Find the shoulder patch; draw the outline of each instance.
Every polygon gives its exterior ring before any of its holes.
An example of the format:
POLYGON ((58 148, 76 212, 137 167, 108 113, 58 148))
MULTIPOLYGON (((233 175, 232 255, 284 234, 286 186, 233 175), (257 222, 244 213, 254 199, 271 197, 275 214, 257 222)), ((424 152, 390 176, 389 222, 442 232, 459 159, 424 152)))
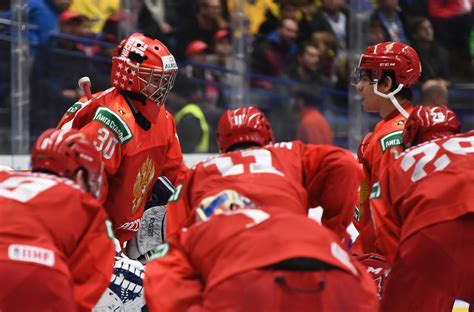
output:
POLYGON ((154 249, 151 252, 151 254, 147 260, 148 260, 148 262, 156 259, 161 258, 167 255, 170 248, 169 243, 167 242, 163 242, 165 243, 159 245, 154 249))
POLYGON ((127 124, 114 112, 107 107, 101 106, 96 111, 93 119, 101 123, 106 126, 116 135, 119 140, 121 144, 123 144, 129 141, 133 138, 133 134, 127 124))
POLYGON ((403 131, 402 130, 398 130, 387 134, 380 139, 380 146, 382 150, 382 152, 384 152, 388 149, 394 146, 401 146, 402 144, 402 135, 403 131))
POLYGON ((71 106, 71 107, 65 112, 69 114, 73 114, 81 108, 82 108, 82 107, 84 103, 81 102, 77 102, 71 106))

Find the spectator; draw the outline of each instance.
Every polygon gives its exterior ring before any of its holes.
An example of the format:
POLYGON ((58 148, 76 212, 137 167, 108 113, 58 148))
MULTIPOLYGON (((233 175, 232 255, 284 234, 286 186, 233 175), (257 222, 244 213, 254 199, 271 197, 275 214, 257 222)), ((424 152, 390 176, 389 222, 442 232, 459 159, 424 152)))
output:
POLYGON ((348 35, 349 19, 348 12, 345 8, 345 1, 341 0, 322 0, 322 5, 315 13, 312 20, 312 32, 320 32, 322 31, 331 33, 336 39, 338 43, 338 54, 346 51, 348 43, 348 35))
POLYGON ((311 40, 315 45, 320 53, 320 68, 321 80, 326 82, 324 83, 329 86, 333 86, 337 84, 338 78, 338 71, 337 67, 335 63, 335 59, 338 49, 338 44, 336 38, 329 32, 314 32, 311 40))
POLYGON ((222 29, 215 33, 213 43, 212 54, 208 58, 209 63, 222 67, 229 69, 230 65, 231 58, 232 52, 232 45, 230 32, 226 29, 222 29))
POLYGON ((385 38, 385 31, 383 26, 379 20, 375 19, 374 19, 370 21, 368 30, 368 34, 367 39, 368 45, 373 45, 384 42, 385 38))
POLYGON ((318 90, 299 89, 294 95, 294 100, 296 108, 300 115, 300 120, 298 126, 296 139, 301 141, 306 144, 333 144, 333 134, 330 126, 326 119, 316 107, 321 101, 318 90))
POLYGON ((449 66, 450 68, 449 56, 448 52, 437 42, 436 42, 432 25, 429 19, 425 17, 415 17, 411 20, 412 26, 413 48, 416 50, 420 57, 421 63, 423 70, 421 74, 420 81, 423 82, 432 79, 442 79, 446 81, 450 79, 449 66))
POLYGON ((421 105, 425 105, 439 106, 448 104, 448 89, 446 81, 442 80, 428 80, 422 84, 421 89, 421 105))
MULTIPOLYGON (((252 35, 256 35, 258 32, 262 23, 264 22, 269 12, 278 12, 278 4, 273 0, 254 0, 252 1, 243 1, 243 11, 245 16, 248 20, 249 24, 249 30, 252 35)), ((236 12, 236 8, 234 8, 234 1, 228 1, 229 7, 229 12, 236 12)))
POLYGON ((219 93, 216 105, 222 108, 227 108, 230 94, 229 90, 236 75, 228 71, 231 69, 232 63, 232 39, 228 30, 219 30, 214 37, 214 43, 213 54, 208 56, 208 63, 218 66, 212 72, 214 79, 218 84, 219 93))
POLYGON ((115 14, 119 10, 120 6, 120 0, 102 0, 98 1, 82 0, 72 0, 70 10, 74 11, 89 18, 93 23, 92 31, 97 34, 102 32, 104 25, 109 17, 115 14))
POLYGON ((280 24, 277 30, 267 35, 262 42, 257 43, 252 56, 252 71, 269 76, 274 76, 278 77, 283 75, 286 67, 291 65, 294 61, 297 53, 297 47, 295 42, 298 35, 298 24, 294 21, 290 19, 285 19, 280 24))
POLYGON ((281 21, 285 19, 290 19, 298 23, 298 27, 299 31, 298 36, 298 42, 300 42, 309 39, 311 32, 311 26, 309 22, 304 18, 299 8, 298 3, 293 0, 284 0, 280 2, 279 7, 276 13, 271 10, 267 10, 266 17, 265 21, 261 25, 258 32, 258 36, 262 38, 270 33, 275 31, 278 27, 281 21))
POLYGON ((204 42, 210 47, 213 43, 213 37, 218 30, 228 28, 228 21, 224 18, 221 5, 220 0, 198 0, 198 10, 196 15, 189 20, 184 20, 177 34, 176 41, 177 42, 176 49, 176 54, 179 60, 184 59, 186 48, 191 41, 200 40, 204 42))
POLYGON ((472 9, 472 1, 462 0, 429 0, 429 13, 434 26, 435 32, 439 40, 445 47, 449 47, 449 51, 451 58, 451 65, 453 72, 457 74, 453 79, 468 79, 468 82, 472 82, 473 73, 469 65, 471 58, 469 52, 469 37, 473 27, 474 13, 472 9))
POLYGON ((197 90, 199 86, 182 74, 179 74, 176 80, 175 86, 169 97, 167 105, 173 112, 176 122, 177 133, 180 139, 181 150, 185 153, 215 153, 219 151, 216 144, 211 138, 215 137, 218 120, 222 112, 220 108, 210 105, 202 98, 197 90))
POLYGON ((195 97, 200 99, 212 106, 215 106, 217 102, 219 91, 215 79, 215 77, 210 69, 206 67, 207 65, 207 57, 209 50, 209 46, 204 42, 200 40, 196 40, 189 43, 185 52, 188 62, 182 71, 188 79, 198 86, 195 97))
POLYGON ((399 11, 398 0, 377 0, 378 6, 371 15, 370 20, 377 20, 380 22, 384 29, 385 34, 384 39, 385 42, 391 41, 400 42, 407 42, 408 38, 405 31, 406 23, 403 16, 399 11))
POLYGON ((101 54, 108 57, 112 57, 114 48, 118 44, 120 40, 120 35, 122 32, 121 27, 121 23, 125 17, 123 12, 119 11, 108 18, 104 25, 103 30, 101 36, 99 36, 102 41, 106 43, 110 43, 110 46, 103 46, 101 54))
POLYGON ((138 25, 139 29, 143 32, 151 35, 156 38, 160 38, 165 44, 171 44, 172 36, 175 30, 173 25, 169 21, 168 15, 173 15, 170 12, 172 8, 168 0, 144 0, 144 4, 141 9, 139 13, 138 20, 138 25))
MULTIPOLYGON (((28 32, 28 39, 33 51, 31 52, 36 53, 40 47, 47 43, 50 33, 58 30, 58 24, 59 14, 64 11, 70 6, 71 0, 27 0, 28 22, 36 28, 32 29, 28 32)), ((11 10, 4 13, 3 17, 7 19, 12 19, 12 12, 11 10)))
POLYGON ((48 44, 41 49, 34 61, 30 77, 31 83, 31 101, 43 109, 30 110, 31 137, 34 141, 40 133, 46 129, 55 126, 65 110, 74 102, 84 95, 77 82, 82 76, 89 76, 93 77, 94 88, 106 88, 110 87, 108 76, 111 67, 108 62, 93 56, 99 52, 100 48, 87 42, 80 41, 83 36, 89 37, 92 33, 91 28, 91 22, 88 18, 73 11, 64 11, 60 16, 60 29, 63 33, 51 37, 48 44), (75 37, 63 37, 62 34, 67 35, 75 37))
POLYGON ((307 85, 311 85, 311 87, 318 89, 323 83, 320 77, 320 53, 316 45, 312 42, 306 42, 298 51, 296 62, 288 68, 287 73, 287 77, 299 83, 307 85))

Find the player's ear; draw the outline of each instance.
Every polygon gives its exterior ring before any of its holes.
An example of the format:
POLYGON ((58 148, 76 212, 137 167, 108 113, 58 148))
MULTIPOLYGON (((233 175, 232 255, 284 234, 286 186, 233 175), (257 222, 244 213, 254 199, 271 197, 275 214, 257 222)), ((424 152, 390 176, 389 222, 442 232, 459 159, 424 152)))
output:
POLYGON ((74 173, 73 180, 85 191, 89 191, 89 188, 87 184, 87 179, 85 171, 82 169, 78 169, 75 174, 74 173))
POLYGON ((391 90, 392 86, 394 82, 391 77, 387 75, 380 81, 378 85, 379 89, 382 93, 389 93, 391 90))

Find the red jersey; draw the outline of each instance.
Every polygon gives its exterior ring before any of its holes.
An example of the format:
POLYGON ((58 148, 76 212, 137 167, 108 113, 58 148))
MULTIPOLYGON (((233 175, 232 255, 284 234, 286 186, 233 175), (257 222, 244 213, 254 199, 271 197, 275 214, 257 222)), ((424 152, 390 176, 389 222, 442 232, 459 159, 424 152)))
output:
POLYGON ((324 210, 321 222, 343 238, 348 238, 346 229, 351 220, 357 198, 357 189, 362 175, 359 165, 350 152, 337 147, 326 145, 306 145, 297 140, 267 146, 226 153, 213 157, 198 164, 188 171, 184 185, 178 187, 176 192, 170 199, 167 212, 167 235, 177 232, 183 226, 192 224, 194 220, 193 216, 186 222, 194 208, 198 207, 203 199, 227 189, 232 189, 253 201, 257 206, 273 214, 280 212, 292 212, 306 216, 309 208, 321 206, 324 210))
POLYGON ((104 161, 108 184, 104 206, 109 214, 114 225, 116 237, 121 242, 131 239, 138 230, 148 194, 154 183, 159 176, 166 176, 173 184, 183 176, 185 168, 173 117, 162 106, 156 123, 151 123, 148 130, 143 129, 137 122, 124 96, 116 88, 111 88, 99 94, 90 101, 76 103, 65 113, 57 128, 75 128, 81 130, 101 153, 104 161))
MULTIPOLYGON (((354 252, 362 254, 379 252, 375 245, 375 233, 372 218, 371 210, 378 210, 377 203, 370 202, 369 197, 371 187, 374 182, 378 181, 380 173, 384 170, 381 161, 384 154, 392 149, 402 150, 402 133, 407 119, 395 109, 387 116, 376 124, 372 137, 364 149, 363 156, 358 160, 362 163, 364 171, 364 179, 360 187, 360 202, 354 218, 354 224, 359 232, 359 236, 354 247, 354 252)), ((402 103, 402 107, 410 114, 414 108, 409 101, 402 103)))
POLYGON ((455 219, 469 212, 474 212, 474 142, 474 132, 465 133, 429 142, 407 150, 394 161, 393 156, 387 155, 385 160, 389 163, 381 176, 379 183, 375 183, 371 195, 373 201, 377 201, 381 208, 374 217, 377 234, 377 244, 384 253, 389 261, 393 261, 399 244, 416 232, 430 225, 455 219))
POLYGON ((106 227, 107 214, 98 201, 89 194, 83 191, 71 180, 44 174, 24 172, 0 172, 0 261, 21 261, 44 267, 61 272, 70 277, 74 287, 74 295, 80 311, 90 311, 110 283, 114 263, 115 249, 106 227))
POLYGON ((173 236, 167 244, 161 246, 155 260, 147 264, 144 287, 147 304, 151 311, 185 311, 194 304, 199 305, 203 295, 224 280, 237 274, 271 265, 291 258, 302 257, 318 259, 358 277, 367 288, 373 288, 373 283, 363 267, 355 262, 343 248, 337 243, 338 239, 336 235, 315 221, 304 216, 293 213, 280 213, 273 215, 258 209, 243 209, 213 216, 208 221, 195 224, 173 236), (155 296, 160 293, 168 296, 155 296))

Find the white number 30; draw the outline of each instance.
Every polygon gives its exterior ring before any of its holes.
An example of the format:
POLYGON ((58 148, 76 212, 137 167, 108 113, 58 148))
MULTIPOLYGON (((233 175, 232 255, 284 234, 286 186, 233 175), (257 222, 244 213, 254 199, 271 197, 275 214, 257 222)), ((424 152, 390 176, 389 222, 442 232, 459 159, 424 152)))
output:
POLYGON ((116 146, 119 141, 118 140, 114 135, 110 136, 110 131, 103 127, 98 130, 98 134, 97 138, 93 142, 94 145, 99 152, 102 151, 104 159, 109 160, 107 159, 111 159, 115 151, 116 146))

